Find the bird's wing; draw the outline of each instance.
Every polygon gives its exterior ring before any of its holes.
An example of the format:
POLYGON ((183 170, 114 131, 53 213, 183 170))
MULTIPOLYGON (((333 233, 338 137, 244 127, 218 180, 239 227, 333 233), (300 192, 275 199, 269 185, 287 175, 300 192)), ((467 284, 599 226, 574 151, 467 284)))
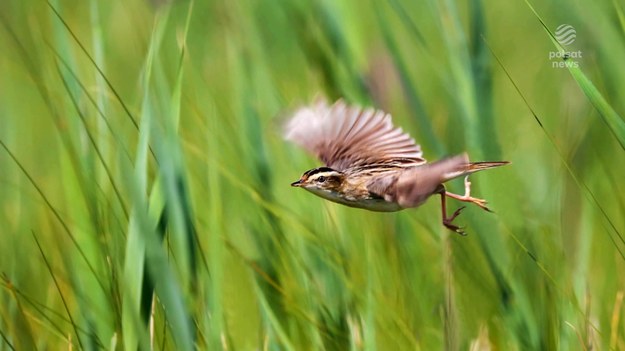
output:
POLYGON ((372 178, 367 185, 368 190, 390 202, 397 202, 403 208, 415 207, 421 204, 430 196, 438 191, 441 184, 451 179, 472 172, 467 168, 471 166, 466 153, 461 154, 432 163, 418 166, 400 172, 390 173, 372 178))
POLYGON ((365 109, 358 107, 348 106, 344 101, 340 100, 330 106, 324 101, 319 101, 311 106, 300 108, 286 124, 284 133, 285 139, 292 141, 315 155, 329 167, 341 171, 351 167, 373 164, 381 164, 390 163, 406 165, 413 165, 425 163, 420 146, 407 134, 400 129, 393 126, 390 115, 382 111, 369 108, 365 109))

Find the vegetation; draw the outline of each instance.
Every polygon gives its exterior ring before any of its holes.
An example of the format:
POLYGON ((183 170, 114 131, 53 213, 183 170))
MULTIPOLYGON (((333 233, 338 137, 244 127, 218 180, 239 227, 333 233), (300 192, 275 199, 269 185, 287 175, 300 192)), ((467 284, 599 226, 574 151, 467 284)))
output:
MULTIPOLYGON (((0 6, 0 350, 108 349, 229 350, 555 350, 624 349, 625 229, 625 89, 625 6, 619 1, 423 1, 289 0, 267 1, 10 1, 0 6), (472 176, 473 194, 488 199, 495 214, 471 206, 458 219, 470 235, 461 237, 442 227, 437 197, 419 208, 395 213, 376 213, 343 207, 289 186, 304 171, 320 164, 311 156, 282 140, 279 128, 292 110, 321 96, 381 108, 393 114, 395 121, 419 141, 429 161, 467 150, 473 160, 509 160, 510 166, 472 176), (574 26, 577 36, 573 44, 560 44, 556 28, 563 23, 574 26)), ((448 184, 453 191, 462 192, 462 180, 448 184)))

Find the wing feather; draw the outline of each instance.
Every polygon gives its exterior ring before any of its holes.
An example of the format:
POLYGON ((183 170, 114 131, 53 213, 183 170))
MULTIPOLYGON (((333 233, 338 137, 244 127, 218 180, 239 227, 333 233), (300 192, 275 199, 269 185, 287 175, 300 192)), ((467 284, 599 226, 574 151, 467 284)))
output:
MULTIPOLYGON (((412 168, 402 172, 393 172, 377 177, 373 177, 367 185, 367 189, 371 192, 384 197, 386 201, 399 203, 402 208, 415 207, 424 202, 428 197, 437 192, 441 184, 451 179, 473 172, 467 155, 465 153, 431 163, 412 168)), ((501 164, 497 164, 489 167, 495 167, 501 164)))
POLYGON ((399 160, 403 164, 421 164, 426 162, 422 155, 421 149, 410 136, 399 128, 393 126, 390 114, 370 108, 365 109, 353 106, 348 106, 344 101, 340 100, 330 106, 324 101, 318 101, 311 106, 300 108, 286 124, 284 134, 285 138, 293 142, 314 154, 329 167, 340 171, 353 167, 374 164, 392 163, 399 160))

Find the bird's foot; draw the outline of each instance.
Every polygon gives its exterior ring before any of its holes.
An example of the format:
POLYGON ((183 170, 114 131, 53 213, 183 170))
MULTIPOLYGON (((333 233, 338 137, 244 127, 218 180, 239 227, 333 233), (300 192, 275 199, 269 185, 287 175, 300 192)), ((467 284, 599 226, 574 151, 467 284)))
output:
POLYGON ((467 176, 464 180, 465 188, 465 194, 463 195, 454 194, 449 192, 445 192, 445 195, 460 201, 472 203, 489 212, 494 212, 487 207, 487 200, 477 198, 470 196, 470 190, 471 183, 467 176))
POLYGON ((466 206, 463 206, 459 208, 448 218, 443 218, 443 225, 447 228, 455 232, 460 235, 465 236, 466 234, 463 229, 465 228, 461 227, 460 227, 452 223, 452 222, 461 212, 465 207, 466 206))

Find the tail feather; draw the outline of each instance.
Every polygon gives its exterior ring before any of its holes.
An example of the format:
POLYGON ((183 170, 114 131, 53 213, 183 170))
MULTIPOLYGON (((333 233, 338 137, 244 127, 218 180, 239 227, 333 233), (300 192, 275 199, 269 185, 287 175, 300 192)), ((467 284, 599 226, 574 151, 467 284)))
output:
MULTIPOLYGON (((404 208, 418 206, 439 189, 441 184, 455 178, 482 170, 502 166, 509 163, 505 161, 497 162, 470 162, 466 153, 462 153, 451 157, 427 164, 421 165, 401 174, 394 184, 392 197, 404 208)), ((377 193, 384 193, 388 188, 388 184, 383 183, 373 184, 369 187, 369 190, 377 193), (380 186, 382 190, 375 190, 375 186, 380 186)))
POLYGON ((459 164, 456 168, 445 173, 443 177, 443 182, 445 182, 455 178, 474 173, 480 171, 484 170, 498 167, 506 165, 511 162, 505 161, 484 161, 482 162, 471 162, 467 163, 459 164))
POLYGON ((481 162, 475 162, 469 163, 467 168, 466 173, 472 173, 483 170, 502 166, 506 165, 510 163, 509 161, 494 161, 490 162, 488 161, 485 161, 481 162))

